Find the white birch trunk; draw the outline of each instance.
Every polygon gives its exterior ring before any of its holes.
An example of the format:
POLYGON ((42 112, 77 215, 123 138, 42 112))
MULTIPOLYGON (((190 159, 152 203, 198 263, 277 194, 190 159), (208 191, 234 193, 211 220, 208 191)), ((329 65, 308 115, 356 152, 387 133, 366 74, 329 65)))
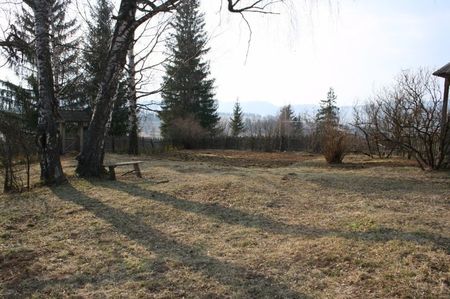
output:
POLYGON ((126 61, 127 52, 135 29, 136 1, 122 1, 118 16, 110 49, 109 50, 106 69, 102 79, 96 101, 96 105, 94 109, 83 149, 78 158, 79 163, 76 172, 83 177, 100 177, 104 172, 103 162, 104 154, 104 144, 107 133, 107 124, 111 116, 117 86, 126 61))
POLYGON ((54 92, 53 73, 51 62, 49 28, 50 30, 51 2, 43 0, 34 0, 30 5, 33 10, 35 18, 36 54, 39 88, 38 113, 37 140, 40 156, 41 178, 46 185, 57 184, 66 181, 62 168, 60 160, 60 153, 56 121, 58 105, 54 92))
POLYGON ((128 154, 133 155, 139 155, 138 136, 138 129, 137 106, 137 101, 136 82, 135 78, 136 74, 136 70, 134 50, 134 34, 133 36, 133 40, 128 51, 128 62, 129 76, 128 80, 129 98, 129 122, 130 126, 129 139, 129 145, 128 154))

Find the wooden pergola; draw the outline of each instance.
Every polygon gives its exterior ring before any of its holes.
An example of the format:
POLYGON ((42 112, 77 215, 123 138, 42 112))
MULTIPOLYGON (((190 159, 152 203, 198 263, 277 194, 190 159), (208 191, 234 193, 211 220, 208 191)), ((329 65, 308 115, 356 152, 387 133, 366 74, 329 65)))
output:
POLYGON ((56 122, 59 124, 59 128, 61 139, 61 152, 64 153, 66 146, 66 123, 73 123, 77 124, 78 129, 79 143, 79 147, 80 151, 82 150, 84 141, 84 129, 88 127, 90 120, 91 115, 88 111, 84 110, 59 110, 59 117, 56 122))

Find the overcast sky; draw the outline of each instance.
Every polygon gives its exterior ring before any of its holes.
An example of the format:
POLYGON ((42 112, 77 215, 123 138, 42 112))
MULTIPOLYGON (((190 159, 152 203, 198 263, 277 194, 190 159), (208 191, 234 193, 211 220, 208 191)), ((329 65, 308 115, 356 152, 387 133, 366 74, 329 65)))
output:
MULTIPOLYGON (((241 16, 228 13, 224 6, 220 12, 220 0, 202 0, 202 9, 206 14, 207 31, 211 38, 209 44, 211 48, 208 58, 211 63, 211 72, 216 81, 217 98, 221 107, 229 107, 238 97, 241 102, 266 102, 279 106, 287 104, 316 104, 325 97, 329 87, 334 87, 338 97, 338 105, 343 106, 353 105, 356 101, 363 101, 377 89, 390 83, 401 70, 418 68, 422 66, 434 69, 450 62, 450 0, 288 0, 290 4, 272 8, 279 15, 245 14, 252 31, 252 39, 248 48, 250 31, 241 16)), ((2 79, 11 79, 11 72, 3 68, 0 75, 2 79)), ((157 73, 154 82, 160 82, 161 73, 157 73)), ((76 15, 79 10, 72 8, 72 14, 76 15)), ((77 4, 87 3, 83 0, 76 0, 77 4)))
POLYGON ((275 9, 280 15, 263 16, 254 14, 248 17, 253 32, 248 56, 246 61, 247 44, 249 33, 247 26, 238 15, 220 14, 218 1, 202 0, 202 7, 206 13, 207 27, 212 37, 210 44, 211 71, 216 80, 218 101, 235 101, 238 97, 241 102, 252 101, 265 101, 280 106, 286 104, 315 104, 325 97, 330 86, 334 87, 338 96, 338 105, 351 105, 368 97, 378 88, 389 83, 401 70, 415 68, 422 66, 433 68, 442 66, 450 61, 450 0, 341 0, 337 1, 313 0, 293 0, 295 7, 280 7, 275 9))

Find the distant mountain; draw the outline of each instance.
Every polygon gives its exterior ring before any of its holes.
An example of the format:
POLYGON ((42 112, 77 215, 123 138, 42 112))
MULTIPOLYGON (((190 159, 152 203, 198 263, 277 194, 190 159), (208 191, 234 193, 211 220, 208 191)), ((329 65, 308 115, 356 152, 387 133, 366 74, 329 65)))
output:
MULTIPOLYGON (((258 114, 263 116, 268 115, 273 115, 277 113, 280 108, 268 102, 258 101, 251 101, 249 102, 240 102, 240 104, 244 113, 258 114)), ((219 106, 218 111, 220 113, 232 113, 235 102, 219 102, 219 106)))
POLYGON ((147 137, 159 138, 161 136, 160 131, 160 126, 161 122, 158 116, 154 113, 141 113, 139 118, 140 120, 140 136, 147 137))

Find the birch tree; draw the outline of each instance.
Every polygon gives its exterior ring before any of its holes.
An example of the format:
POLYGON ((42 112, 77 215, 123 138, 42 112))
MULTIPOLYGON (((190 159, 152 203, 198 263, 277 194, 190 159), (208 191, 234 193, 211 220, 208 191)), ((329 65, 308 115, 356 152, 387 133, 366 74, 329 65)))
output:
POLYGON ((56 120, 58 111, 58 102, 55 96, 54 89, 53 73, 51 60, 50 45, 50 22, 51 18, 52 2, 48 0, 25 0, 24 2, 33 10, 35 22, 35 42, 36 60, 38 79, 38 88, 39 92, 38 107, 37 142, 40 156, 41 176, 41 180, 47 185, 58 184, 66 180, 61 164, 56 120))
MULTIPOLYGON (((27 100, 33 107, 33 111, 37 111, 37 124, 33 123, 31 127, 36 130, 36 141, 39 150, 42 182, 48 185, 65 181, 59 157, 59 137, 55 120, 57 116, 59 103, 56 94, 67 102, 68 99, 75 95, 74 85, 76 74, 76 53, 74 49, 78 44, 77 39, 73 38, 78 28, 74 19, 67 20, 67 7, 70 1, 42 0, 24 0, 20 12, 16 14, 16 22, 9 26, 6 39, 0 42, 10 64, 22 78, 21 85, 25 82, 31 87, 27 100)), ((27 119, 27 121, 33 121, 34 117, 27 119)))

